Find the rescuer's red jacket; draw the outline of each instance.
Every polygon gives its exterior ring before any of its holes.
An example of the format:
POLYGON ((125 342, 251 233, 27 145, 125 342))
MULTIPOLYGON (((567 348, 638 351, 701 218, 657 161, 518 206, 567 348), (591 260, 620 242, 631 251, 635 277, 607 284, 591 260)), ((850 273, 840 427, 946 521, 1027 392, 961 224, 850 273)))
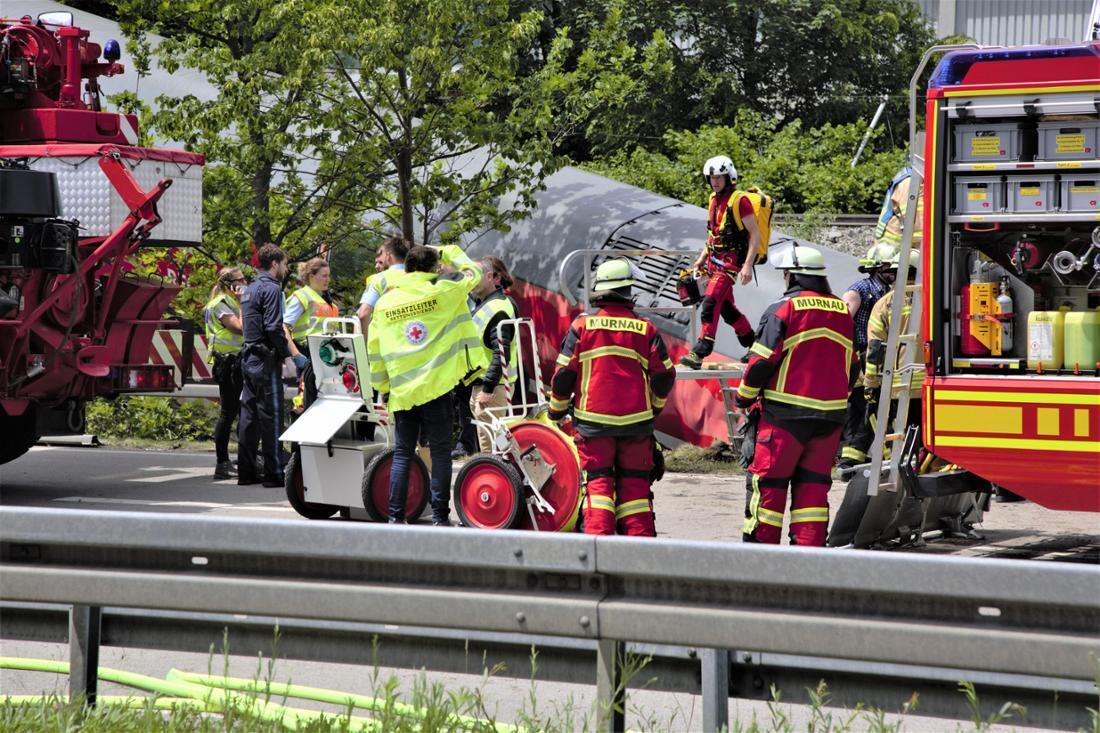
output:
MULTIPOLYGON (((736 275, 744 261, 748 243, 748 232, 742 227, 738 226, 728 207, 736 192, 733 186, 729 186, 722 193, 711 193, 708 206, 708 237, 705 247, 707 256, 706 263, 706 271, 715 274, 723 271, 731 275, 736 275)), ((740 217, 754 216, 754 211, 748 198, 738 197, 738 205, 743 207, 740 217)))
POLYGON ((762 317, 754 345, 749 349, 750 359, 738 390, 737 401, 743 406, 762 396, 764 409, 777 419, 821 419, 844 423, 848 395, 855 376, 855 356, 853 348, 853 321, 844 302, 823 288, 821 293, 795 285, 786 291, 783 299, 769 306, 762 317))
POLYGON ((596 303, 601 309, 594 315, 582 315, 574 320, 563 341, 552 383, 550 414, 555 420, 564 415, 572 402, 574 423, 582 436, 620 436, 649 434, 656 414, 663 408, 675 382, 675 372, 664 343, 656 327, 649 321, 636 315, 631 303, 609 300, 596 303))

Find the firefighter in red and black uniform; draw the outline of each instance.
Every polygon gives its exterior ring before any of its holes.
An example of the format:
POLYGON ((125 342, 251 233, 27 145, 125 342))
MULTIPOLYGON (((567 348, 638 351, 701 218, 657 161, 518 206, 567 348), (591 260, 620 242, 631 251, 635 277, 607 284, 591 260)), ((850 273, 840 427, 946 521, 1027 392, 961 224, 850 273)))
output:
POLYGON ((791 247, 776 268, 784 270, 787 289, 782 299, 769 307, 763 316, 737 396, 738 406, 747 407, 760 399, 761 405, 753 458, 748 468, 749 482, 743 533, 744 541, 779 544, 789 485, 792 493, 790 528, 791 542, 798 545, 825 546, 829 512, 827 496, 831 485, 830 473, 845 418, 848 394, 856 377, 852 319, 843 300, 830 293, 822 253, 808 247, 791 247))
POLYGON ((715 156, 704 163, 703 176, 712 189, 708 207, 708 238, 705 246, 693 266, 693 270, 706 272, 709 277, 700 312, 702 327, 700 337, 690 352, 681 357, 680 363, 692 369, 700 368, 703 359, 712 353, 720 319, 732 325, 742 346, 747 348, 753 344, 754 336, 751 323, 734 303, 733 287, 736 280, 745 285, 752 281, 754 265, 760 248, 761 235, 750 200, 744 196, 734 196, 738 174, 732 161, 727 156, 715 156), (738 207, 737 215, 728 207, 738 207))
POLYGON ((655 451, 653 432, 654 419, 664 406, 675 382, 675 372, 665 345, 655 325, 634 313, 630 287, 634 284, 629 261, 616 258, 598 266, 593 289, 593 302, 599 309, 597 313, 576 318, 564 339, 552 383, 550 418, 561 421, 572 404, 574 424, 579 435, 577 444, 587 484, 587 495, 584 505, 584 527, 587 534, 620 534, 655 537, 652 497, 650 490, 655 451))

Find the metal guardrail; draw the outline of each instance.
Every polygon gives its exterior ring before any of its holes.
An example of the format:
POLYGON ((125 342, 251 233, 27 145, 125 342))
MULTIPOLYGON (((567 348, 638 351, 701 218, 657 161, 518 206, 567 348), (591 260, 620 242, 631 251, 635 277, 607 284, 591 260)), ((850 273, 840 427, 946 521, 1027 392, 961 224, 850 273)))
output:
MULTIPOLYGON (((957 670, 961 679, 973 674, 1019 674, 1088 682, 1095 678, 1100 649, 1100 568, 1020 562, 677 541, 369 525, 0 507, 0 600, 76 605, 70 626, 74 691, 93 690, 102 606, 212 614, 246 614, 327 622, 390 624, 426 628, 453 627, 477 633, 539 635, 586 641, 595 646, 598 696, 606 710, 622 711, 625 693, 620 684, 624 643, 635 641, 700 648, 704 725, 712 730, 724 723, 729 687, 728 650, 849 660, 867 665, 918 665, 957 670)), ((622 729, 622 713, 611 712, 603 723, 607 730, 622 729)))

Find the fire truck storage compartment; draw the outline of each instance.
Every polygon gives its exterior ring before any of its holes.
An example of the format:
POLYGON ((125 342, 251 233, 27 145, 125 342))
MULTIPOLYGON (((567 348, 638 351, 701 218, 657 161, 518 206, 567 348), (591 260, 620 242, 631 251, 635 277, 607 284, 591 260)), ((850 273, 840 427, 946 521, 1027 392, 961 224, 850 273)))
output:
POLYGON ((1039 122, 1037 126, 1038 145, 1036 159, 1038 161, 1077 160, 1098 159, 1097 144, 1100 131, 1100 120, 1080 120, 1039 122))
POLYGON ((1006 205, 1005 212, 1010 214, 1043 213, 1054 211, 1056 207, 1056 183, 1054 175, 1033 175, 1025 178, 1008 178, 1006 184, 1006 205))
POLYGON ((1015 162, 1023 160, 1031 160, 1033 156, 1035 127, 1025 121, 1017 122, 986 122, 954 125, 952 162, 1015 162))
POLYGON ((1004 181, 1002 176, 987 176, 985 177, 956 177, 954 187, 955 199, 952 211, 958 214, 988 214, 1001 212, 1004 207, 1004 181))
POLYGON ((1066 212, 1093 212, 1100 213, 1100 171, 1086 174, 1062 174, 1060 185, 1060 210, 1066 212))
MULTIPOLYGON (((32 158, 27 162, 32 170, 54 173, 61 193, 62 218, 79 220, 82 237, 107 237, 120 226, 130 211, 99 165, 99 145, 74 145, 68 147, 81 151, 60 156, 48 155, 32 158)), ((145 191, 151 190, 162 179, 169 178, 173 183, 158 202, 157 209, 164 221, 151 231, 150 241, 181 243, 202 243, 202 165, 153 158, 140 149, 120 146, 116 149, 138 184, 145 191)))

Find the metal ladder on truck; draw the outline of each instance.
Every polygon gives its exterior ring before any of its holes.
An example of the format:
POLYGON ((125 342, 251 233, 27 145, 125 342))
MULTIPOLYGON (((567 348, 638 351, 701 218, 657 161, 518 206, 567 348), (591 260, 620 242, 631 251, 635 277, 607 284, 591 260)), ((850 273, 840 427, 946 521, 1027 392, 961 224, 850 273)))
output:
POLYGON ((892 297, 886 349, 882 370, 874 437, 871 448, 867 493, 871 498, 883 491, 897 492, 899 485, 899 469, 901 461, 908 452, 901 442, 915 439, 915 431, 907 429, 916 372, 925 370, 925 364, 914 357, 923 352, 919 347, 922 295, 920 272, 909 282, 910 263, 914 253, 913 240, 916 213, 923 184, 923 172, 916 164, 916 155, 913 156, 899 255, 898 274, 895 284, 895 294, 900 287, 901 297, 892 297), (899 365, 897 360, 902 345, 906 345, 906 362, 899 365), (898 407, 890 419, 891 405, 896 398, 898 407), (912 307, 907 318, 902 311, 908 303, 912 307), (886 452, 889 446, 890 458, 887 463, 886 452), (884 468, 888 475, 883 478, 884 468))
POLYGON ((916 455, 922 438, 916 426, 909 426, 912 400, 923 386, 914 383, 916 374, 925 370, 920 332, 923 287, 921 272, 910 282, 909 269, 918 250, 913 245, 918 202, 922 195, 924 170, 918 151, 916 124, 917 87, 926 64, 934 54, 944 51, 979 47, 975 44, 954 44, 933 47, 927 50, 911 79, 909 93, 910 111, 909 166, 912 171, 903 219, 896 288, 901 297, 892 298, 873 442, 869 463, 858 466, 843 503, 834 518, 828 542, 830 546, 864 546, 895 537, 920 542, 923 529, 938 511, 911 491, 913 481, 921 467, 908 464, 916 455), (905 363, 898 363, 898 356, 904 345, 906 357, 905 363), (858 491, 860 479, 866 479, 866 491, 858 491), (897 409, 891 419, 891 405, 895 400, 897 409), (902 313, 908 304, 910 311, 907 317, 902 313))

